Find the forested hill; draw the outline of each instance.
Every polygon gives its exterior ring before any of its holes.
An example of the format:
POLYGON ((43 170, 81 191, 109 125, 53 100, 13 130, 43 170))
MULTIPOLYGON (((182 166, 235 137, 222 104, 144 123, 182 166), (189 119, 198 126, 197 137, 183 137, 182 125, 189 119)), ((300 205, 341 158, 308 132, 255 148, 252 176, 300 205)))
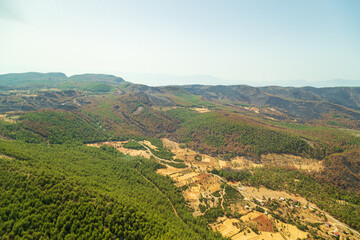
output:
POLYGON ((3 239, 153 239, 223 239, 219 235, 208 229, 205 222, 192 216, 179 189, 168 178, 158 175, 155 171, 163 166, 152 161, 144 159, 125 156, 113 149, 105 146, 100 149, 71 144, 60 145, 32 144, 20 142, 0 140, 0 234, 3 239))
POLYGON ((30 72, 26 73, 13 73, 0 75, 0 90, 20 90, 29 89, 48 88, 71 89, 76 89, 93 90, 97 88, 98 91, 110 90, 109 86, 122 84, 125 81, 122 78, 111 75, 101 74, 88 74, 76 75, 68 77, 63 73, 47 73, 30 72))

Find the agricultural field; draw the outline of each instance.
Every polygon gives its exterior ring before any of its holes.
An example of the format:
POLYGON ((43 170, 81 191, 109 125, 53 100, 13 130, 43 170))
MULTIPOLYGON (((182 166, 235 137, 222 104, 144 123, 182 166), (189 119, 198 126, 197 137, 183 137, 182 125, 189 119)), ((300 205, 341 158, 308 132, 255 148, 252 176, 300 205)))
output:
MULTIPOLYGON (((181 159, 189 166, 185 168, 175 168, 160 160, 166 167, 157 170, 158 174, 169 176, 182 191, 183 195, 192 211, 193 216, 206 219, 213 230, 218 231, 225 237, 233 239, 307 239, 311 236, 321 237, 325 239, 332 239, 336 234, 345 239, 360 239, 358 232, 350 228, 333 217, 302 196, 283 191, 273 190, 263 187, 244 186, 240 181, 229 181, 212 173, 212 169, 239 169, 260 168, 279 158, 280 164, 292 162, 296 166, 302 166, 302 170, 316 170, 322 165, 318 161, 289 155, 264 155, 264 164, 255 164, 244 158, 236 158, 227 161, 194 151, 164 137, 162 141, 164 147, 174 153, 174 159, 181 159), (197 155, 201 156, 201 160, 194 159, 197 155)), ((124 154, 136 155, 154 159, 147 150, 147 155, 137 150, 132 150, 121 147, 125 142, 108 142, 95 145, 107 144, 114 147, 124 154)), ((148 141, 141 141, 142 144, 146 144, 153 149, 157 148, 148 141)))

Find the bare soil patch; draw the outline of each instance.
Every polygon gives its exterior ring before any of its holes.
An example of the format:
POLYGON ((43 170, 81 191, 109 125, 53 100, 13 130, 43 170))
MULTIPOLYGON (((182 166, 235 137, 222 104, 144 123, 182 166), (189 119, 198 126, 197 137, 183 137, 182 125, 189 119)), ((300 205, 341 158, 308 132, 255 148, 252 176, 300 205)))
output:
POLYGON ((198 108, 194 107, 196 108, 191 108, 191 109, 200 113, 205 113, 210 112, 212 111, 206 108, 198 108))
POLYGON ((265 165, 281 166, 292 167, 302 170, 311 171, 319 171, 323 170, 324 167, 322 162, 314 159, 299 157, 301 156, 297 156, 285 154, 269 154, 265 155, 261 155, 261 162, 265 165))
POLYGON ((272 223, 267 217, 265 214, 259 214, 259 216, 255 217, 252 221, 256 222, 259 230, 265 232, 274 232, 272 223))
POLYGON ((296 240, 299 239, 308 239, 308 233, 305 232, 300 230, 295 226, 281 222, 277 220, 274 221, 274 222, 278 230, 282 236, 286 239, 296 240))
MULTIPOLYGON (((233 219, 230 219, 226 217, 221 217, 219 218, 218 218, 216 223, 210 225, 213 230, 221 232, 223 236, 227 237, 231 237, 235 235, 240 232, 241 225, 245 225, 237 219, 231 218, 233 219)), ((245 228, 244 226, 242 227, 245 228)))
POLYGON ((9 116, 6 114, 0 114, 0 119, 7 122, 12 123, 16 123, 16 118, 17 120, 18 116, 7 117, 9 116))
MULTIPOLYGON (((311 204, 304 198, 293 194, 290 194, 284 191, 276 191, 272 190, 262 187, 258 188, 252 187, 242 186, 241 189, 241 193, 245 196, 249 198, 250 198, 254 197, 258 199, 269 198, 273 198, 278 199, 282 198, 289 199, 293 199, 298 201, 306 205, 307 203, 311 204)), ((315 206, 312 203, 311 206, 315 206)))
POLYGON ((129 154, 131 156, 135 156, 139 157, 150 158, 151 156, 151 155, 148 151, 144 150, 138 150, 125 148, 124 149, 123 144, 129 141, 118 141, 116 142, 104 142, 98 143, 86 144, 87 146, 100 147, 103 145, 112 146, 113 146, 119 151, 125 154, 129 154))
MULTIPOLYGON (((264 165, 262 164, 258 164, 253 162, 249 157, 239 156, 230 160, 230 167, 233 169, 244 169, 254 167, 261 167, 264 165)), ((224 167, 226 167, 225 165, 224 167)))
POLYGON ((145 141, 141 141, 139 142, 148 146, 148 147, 154 150, 157 150, 157 147, 153 145, 152 145, 150 141, 144 140, 145 141))

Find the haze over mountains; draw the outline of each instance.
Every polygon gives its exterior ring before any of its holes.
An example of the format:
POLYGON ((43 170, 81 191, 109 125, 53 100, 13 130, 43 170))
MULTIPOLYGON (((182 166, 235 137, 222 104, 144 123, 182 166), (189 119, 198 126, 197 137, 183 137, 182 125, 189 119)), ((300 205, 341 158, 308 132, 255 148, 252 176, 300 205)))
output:
MULTIPOLYGON (((235 80, 223 79, 208 75, 183 75, 181 76, 166 74, 135 73, 121 72, 117 75, 121 76, 125 79, 130 82, 138 84, 144 84, 150 86, 184 85, 200 84, 203 85, 245 85, 258 87, 269 86, 296 87, 307 87, 307 86, 320 88, 327 87, 355 87, 360 86, 360 80, 335 79, 323 81, 290 80, 286 81, 256 82, 257 81, 235 80)), ((9 84, 10 86, 17 83, 17 82, 21 76, 21 81, 26 80, 40 81, 42 78, 54 81, 65 81, 66 79, 69 81, 73 80, 76 75, 79 81, 79 76, 83 77, 92 75, 95 76, 108 76, 114 77, 114 75, 104 74, 78 74, 73 76, 68 76, 63 73, 45 73, 31 72, 29 73, 12 73, 0 75, 1 82, 0 86, 9 84), (7 82, 9 80, 13 80, 13 83, 7 82)))
POLYGON ((344 86, 349 87, 360 86, 360 79, 351 80, 341 79, 335 79, 320 81, 293 80, 265 81, 249 81, 245 79, 224 79, 216 77, 209 75, 184 75, 180 76, 167 74, 133 73, 123 72, 119 72, 118 75, 122 76, 127 80, 134 83, 147 85, 152 86, 180 85, 198 84, 207 85, 235 85, 264 86, 272 86, 295 87, 303 87, 307 86, 318 87, 333 87, 344 86))

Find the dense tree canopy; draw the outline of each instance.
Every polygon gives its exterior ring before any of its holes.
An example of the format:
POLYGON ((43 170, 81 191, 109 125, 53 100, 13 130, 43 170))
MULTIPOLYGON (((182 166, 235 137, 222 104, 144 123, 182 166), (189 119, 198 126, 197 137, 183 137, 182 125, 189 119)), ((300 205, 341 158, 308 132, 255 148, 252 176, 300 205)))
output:
POLYGON ((174 109, 167 112, 183 123, 176 134, 180 141, 185 143, 191 148, 197 149, 201 152, 218 155, 223 155, 228 158, 240 155, 257 155, 269 153, 288 153, 298 155, 311 155, 313 151, 312 147, 305 141, 298 136, 294 136, 277 131, 270 130, 260 126, 252 125, 239 121, 234 121, 230 119, 223 118, 222 116, 215 113, 209 113, 197 114, 190 110, 182 109, 174 109))
POLYGON ((51 143, 63 143, 67 141, 80 141, 85 143, 88 142, 103 141, 108 138, 106 131, 98 125, 90 118, 80 113, 76 114, 68 112, 62 111, 39 111, 32 113, 28 113, 24 115, 20 118, 21 123, 28 129, 42 136, 47 139, 51 143))
POLYGON ((30 144, 13 141, 0 141, 0 153, 14 158, 0 157, 1 166, 0 217, 0 230, 2 235, 10 237, 15 236, 34 239, 72 239, 79 238, 88 239, 89 235, 96 239, 124 238, 133 239, 214 239, 220 237, 207 228, 206 224, 199 219, 195 219, 187 208, 180 189, 173 185, 170 179, 157 174, 154 170, 163 166, 149 160, 117 155, 107 148, 101 149, 71 144, 54 145, 40 144, 30 144))

